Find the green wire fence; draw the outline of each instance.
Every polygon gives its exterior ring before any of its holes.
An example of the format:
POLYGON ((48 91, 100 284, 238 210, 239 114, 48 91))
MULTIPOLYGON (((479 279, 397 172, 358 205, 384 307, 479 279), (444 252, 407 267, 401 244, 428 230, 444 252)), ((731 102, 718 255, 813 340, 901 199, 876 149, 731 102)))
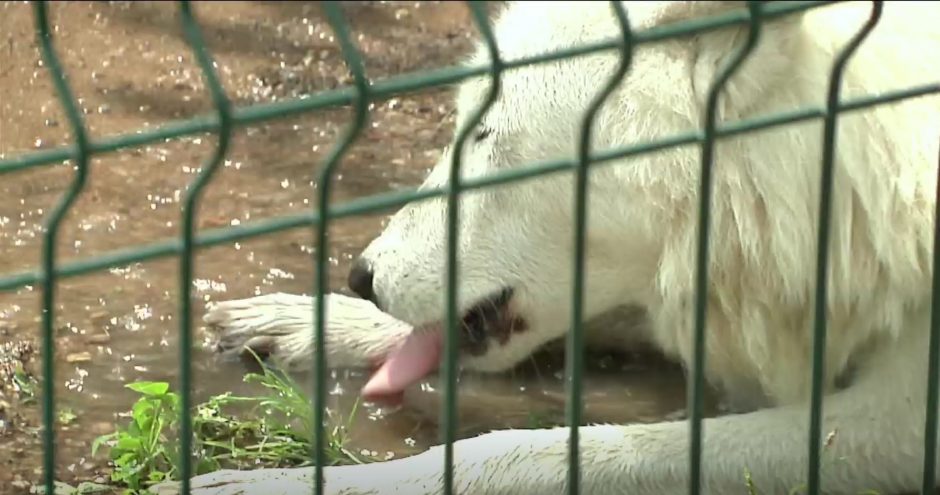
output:
MULTIPOLYGON (((169 124, 154 130, 96 140, 90 139, 55 50, 45 2, 33 2, 37 41, 74 135, 74 144, 0 160, 0 175, 72 159, 76 173, 66 193, 49 215, 44 232, 41 270, 0 277, 0 290, 8 291, 32 284, 42 285, 43 460, 45 493, 54 493, 56 447, 54 377, 55 365, 54 326, 57 279, 176 254, 180 260, 180 369, 182 408, 180 445, 183 453, 192 453, 192 424, 188 412, 192 406, 191 333, 193 253, 196 249, 296 228, 314 228, 317 234, 316 267, 315 341, 324 341, 323 296, 327 289, 327 231, 330 220, 389 209, 417 200, 447 195, 448 213, 447 331, 445 335, 443 429, 445 474, 443 493, 453 493, 453 444, 456 434, 456 331, 458 319, 456 262, 458 197, 464 191, 571 170, 576 172, 573 309, 567 349, 567 416, 570 426, 568 492, 579 493, 579 429, 581 414, 583 267, 588 167, 680 145, 700 143, 702 167, 698 241, 693 362, 689 384, 690 464, 690 494, 700 492, 705 324, 709 222, 714 144, 721 138, 814 119, 824 120, 813 360, 813 381, 810 416, 808 488, 811 495, 819 492, 823 360, 826 332, 825 305, 836 124, 839 114, 940 92, 940 82, 847 101, 839 100, 842 72, 856 49, 877 25, 883 7, 880 1, 872 2, 871 16, 837 58, 830 74, 828 97, 824 108, 806 108, 771 116, 718 125, 716 115, 721 89, 759 42, 764 21, 824 6, 833 1, 767 2, 749 1, 747 9, 633 32, 621 2, 610 2, 622 35, 610 40, 513 61, 502 61, 482 3, 466 2, 487 49, 491 63, 475 67, 454 67, 369 82, 338 2, 326 2, 322 5, 354 80, 354 86, 320 93, 306 98, 240 108, 232 107, 219 80, 188 1, 181 1, 178 8, 183 31, 202 71, 216 109, 213 114, 169 124), (91 156, 201 132, 216 132, 219 138, 215 149, 184 196, 181 237, 67 263, 57 263, 55 249, 61 221, 85 186, 91 156), (328 157, 319 174, 319 197, 314 211, 195 234, 194 213, 202 191, 226 155, 233 128, 243 125, 349 104, 355 109, 353 122, 328 157), (531 164, 473 180, 460 181, 461 150, 471 132, 500 94, 500 73, 517 67, 613 50, 620 52, 618 69, 585 111, 576 161, 555 161, 531 164), (457 82, 479 75, 489 75, 492 83, 483 103, 457 134, 448 187, 373 195, 337 205, 329 204, 332 178, 343 156, 367 123, 369 100, 457 82), (598 110, 628 71, 634 49, 640 45, 707 32, 736 24, 748 25, 748 40, 723 68, 710 87, 702 130, 646 143, 593 153, 588 146, 598 110)), ((938 393, 936 380, 940 369, 940 314, 932 313, 922 493, 933 493, 935 478, 938 393)), ((323 440, 327 364, 322 346, 316 346, 314 375, 315 473, 314 493, 322 494, 323 440)), ((184 455, 181 473, 183 493, 190 493, 191 455, 184 455)), ((940 272, 934 271, 933 308, 940 308, 940 272)), ((940 261, 940 238, 935 237, 934 266, 940 261)))

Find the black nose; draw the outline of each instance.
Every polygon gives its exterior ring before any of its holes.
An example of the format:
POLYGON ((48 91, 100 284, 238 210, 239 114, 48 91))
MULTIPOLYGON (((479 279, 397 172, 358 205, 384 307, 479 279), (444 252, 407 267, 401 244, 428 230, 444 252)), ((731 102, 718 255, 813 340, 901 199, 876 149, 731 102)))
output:
POLYGON ((375 295, 373 289, 373 272, 366 262, 362 258, 358 258, 354 263, 350 270, 348 277, 348 285, 351 290, 362 298, 371 301, 375 302, 375 295))

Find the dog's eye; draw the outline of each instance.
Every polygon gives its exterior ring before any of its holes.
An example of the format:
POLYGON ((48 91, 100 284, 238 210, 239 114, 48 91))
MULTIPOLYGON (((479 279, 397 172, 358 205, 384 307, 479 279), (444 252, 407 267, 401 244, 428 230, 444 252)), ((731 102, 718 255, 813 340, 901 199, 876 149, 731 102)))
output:
POLYGON ((490 136, 492 134, 492 130, 487 128, 482 128, 478 130, 474 137, 474 143, 478 143, 490 136))

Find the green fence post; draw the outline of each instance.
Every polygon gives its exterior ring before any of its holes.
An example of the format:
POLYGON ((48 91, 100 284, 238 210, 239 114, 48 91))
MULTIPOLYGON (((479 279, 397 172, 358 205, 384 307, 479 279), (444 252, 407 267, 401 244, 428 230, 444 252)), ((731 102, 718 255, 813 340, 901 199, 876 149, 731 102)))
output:
POLYGON ((808 490, 810 494, 817 495, 821 487, 820 466, 821 411, 823 403, 823 383, 827 328, 828 253, 831 221, 831 200, 834 177, 836 126, 842 77, 848 61, 879 20, 882 10, 881 0, 874 0, 871 16, 864 26, 851 40, 837 57, 831 72, 824 123, 822 168, 820 186, 819 228, 818 232, 814 335, 812 359, 813 363, 809 442, 808 490))
POLYGON ((568 460, 568 493, 575 495, 580 492, 580 479, 579 430, 582 414, 583 342, 584 262, 587 213, 588 168, 591 162, 590 153, 592 135, 597 113, 626 75, 632 60, 633 40, 628 17, 620 1, 612 1, 611 7, 621 31, 619 48, 620 58, 615 70, 608 81, 588 106, 582 121, 578 152, 578 163, 576 171, 574 212, 576 221, 574 237, 573 283, 572 290, 572 322, 567 341, 566 358, 566 379, 568 387, 566 414, 570 429, 568 460))
POLYGON ((699 230, 695 280, 695 296, 692 377, 689 388, 688 407, 691 411, 690 418, 690 494, 700 493, 701 469, 701 445, 704 390, 705 324, 707 301, 707 280, 708 280, 710 213, 712 189, 712 170, 714 159, 714 144, 717 137, 717 114, 719 93, 730 78, 756 46, 760 36, 763 20, 762 2, 751 0, 748 4, 750 28, 746 42, 725 65, 718 73, 708 92, 704 128, 701 157, 702 167, 698 225, 699 230))
POLYGON ((231 139, 232 128, 230 103, 214 69, 214 62, 205 47, 205 41, 191 11, 189 0, 180 0, 179 5, 180 19, 186 40, 193 52, 211 96, 218 120, 218 141, 213 153, 202 166, 198 174, 185 193, 182 214, 180 258, 180 330, 179 334, 181 398, 180 407, 180 464, 181 494, 188 495, 190 491, 190 480, 193 475, 192 466, 193 444, 192 419, 192 284, 194 261, 195 214, 202 193, 226 155, 231 139))
POLYGON ((467 1, 467 5, 472 15, 475 24, 486 46, 490 60, 487 71, 490 76, 491 85, 480 105, 457 134, 453 148, 451 165, 448 185, 445 190, 447 197, 447 221, 448 233, 446 258, 447 268, 446 291, 446 331, 444 337, 444 350, 442 375, 444 398, 441 412, 443 416, 441 424, 444 447, 444 462, 443 495, 451 495, 454 491, 453 460, 453 444, 456 439, 457 416, 456 412, 457 402, 456 394, 458 326, 460 315, 457 305, 457 277, 458 267, 457 262, 459 214, 459 198, 463 189, 460 174, 464 146, 472 131, 479 125, 485 114, 497 100, 500 89, 503 65, 495 38, 488 21, 484 7, 480 2, 467 1))
POLYGON ((52 34, 49 28, 47 5, 45 1, 33 2, 35 26, 42 56, 52 78, 59 101, 62 105, 73 133, 74 151, 67 157, 75 160, 75 175, 67 190, 49 216, 44 231, 41 280, 43 286, 42 303, 42 366, 43 380, 42 384, 43 404, 42 416, 43 430, 43 468, 45 494, 55 493, 55 361, 55 299, 57 284, 56 261, 56 246, 60 227, 63 219, 85 186, 90 162, 89 140, 83 120, 67 81, 59 59, 53 47, 52 34))
POLYGON ((334 173, 342 157, 367 123, 370 92, 370 84, 366 76, 362 57, 351 38, 348 24, 337 1, 326 1, 323 6, 327 19, 339 43, 342 54, 354 80, 354 91, 351 103, 354 111, 353 121, 328 157, 320 171, 318 179, 319 194, 317 204, 319 223, 317 231, 315 304, 314 311, 315 330, 314 334, 315 364, 314 369, 314 436, 313 453, 315 462, 314 493, 319 495, 323 494, 323 469, 325 462, 323 435, 326 404, 326 385, 327 365, 325 347, 325 327, 327 319, 325 297, 329 285, 328 270, 329 241, 328 236, 329 221, 332 217, 329 203, 334 173))

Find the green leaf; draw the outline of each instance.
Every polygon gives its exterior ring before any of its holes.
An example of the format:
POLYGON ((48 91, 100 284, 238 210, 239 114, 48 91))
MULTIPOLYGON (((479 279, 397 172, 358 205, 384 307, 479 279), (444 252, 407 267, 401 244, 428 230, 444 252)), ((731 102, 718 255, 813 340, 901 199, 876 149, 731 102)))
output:
POLYGON ((197 462, 196 467, 196 473, 197 475, 209 473, 219 469, 220 467, 217 461, 211 458, 202 458, 197 462))
POLYGON ((169 384, 165 382, 154 382, 144 381, 142 382, 137 382, 125 385, 126 387, 141 394, 149 396, 163 396, 169 391, 169 384))
POLYGON ((122 436, 118 441, 115 447, 120 450, 129 451, 135 452, 140 449, 141 445, 141 441, 138 437, 122 436))
POLYGON ((156 483, 162 481, 166 478, 166 473, 161 471, 155 470, 150 472, 148 477, 149 481, 156 483))
POLYGON ((76 492, 82 495, 97 493, 106 493, 112 491, 112 487, 106 485, 90 482, 82 482, 77 485, 76 492))
POLYGON ((76 489, 76 493, 82 495, 98 493, 106 493, 112 491, 112 487, 106 485, 90 482, 82 482, 78 484, 76 489))
POLYGON ((123 468, 132 467, 136 462, 137 457, 135 452, 126 452, 117 457, 114 461, 115 465, 119 466, 123 468))
POLYGON ((178 414, 180 406, 181 399, 179 395, 175 393, 171 392, 161 397, 163 405, 173 412, 173 414, 178 414))
POLYGON ((132 416, 135 422, 141 431, 145 431, 149 429, 153 418, 154 402, 147 400, 139 400, 134 405, 132 409, 132 416))
POLYGON ((61 425, 69 425, 77 419, 77 415, 69 408, 64 408, 59 411, 58 415, 58 419, 61 425))
POLYGON ((99 447, 103 444, 117 437, 117 432, 113 433, 99 436, 95 438, 92 444, 92 454, 93 458, 96 454, 99 447))

